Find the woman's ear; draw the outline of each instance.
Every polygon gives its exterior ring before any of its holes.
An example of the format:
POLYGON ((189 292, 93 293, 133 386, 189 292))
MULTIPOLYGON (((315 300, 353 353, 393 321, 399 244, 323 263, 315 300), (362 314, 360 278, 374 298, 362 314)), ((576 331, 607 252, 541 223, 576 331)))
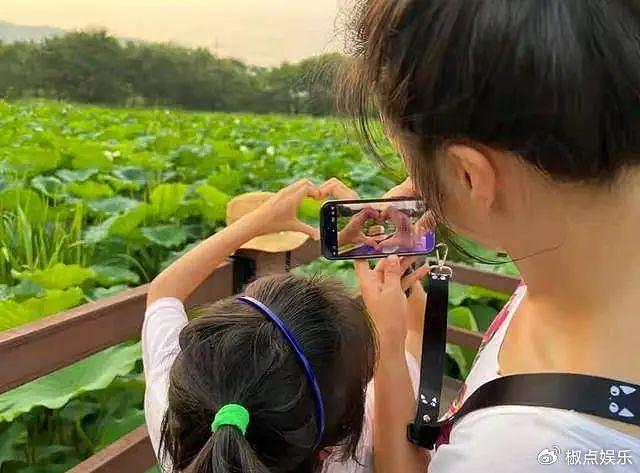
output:
POLYGON ((495 202, 497 177, 494 165, 487 155, 474 147, 463 145, 452 145, 447 147, 447 165, 451 172, 450 176, 453 180, 452 184, 456 187, 457 192, 463 191, 464 196, 458 195, 470 205, 483 212, 488 212, 495 202))

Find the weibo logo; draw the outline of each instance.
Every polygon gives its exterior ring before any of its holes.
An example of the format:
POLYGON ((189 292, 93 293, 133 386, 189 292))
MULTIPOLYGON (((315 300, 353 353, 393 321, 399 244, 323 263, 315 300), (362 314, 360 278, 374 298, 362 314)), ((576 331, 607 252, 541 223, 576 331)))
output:
POLYGON ((560 448, 558 446, 554 446, 551 448, 546 448, 540 451, 537 457, 538 463, 542 465, 549 465, 553 464, 557 462, 561 452, 560 448))

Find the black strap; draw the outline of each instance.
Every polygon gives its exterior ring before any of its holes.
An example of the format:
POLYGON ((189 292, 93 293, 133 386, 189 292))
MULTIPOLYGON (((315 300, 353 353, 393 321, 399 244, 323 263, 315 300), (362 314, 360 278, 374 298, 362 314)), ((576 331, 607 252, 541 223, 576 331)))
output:
POLYGON ((420 445, 435 443, 441 427, 436 422, 439 416, 440 401, 442 389, 443 371, 445 351, 448 307, 448 300, 449 276, 433 270, 428 279, 428 302, 425 309, 422 347, 420 380, 416 416, 413 423, 408 425, 408 436, 411 441, 420 445))
POLYGON ((640 426, 640 386, 612 379, 580 374, 560 373, 540 373, 512 375, 501 377, 484 384, 474 391, 455 414, 446 420, 438 422, 446 338, 449 275, 434 271, 429 278, 428 301, 425 311, 419 392, 416 417, 407 429, 408 441, 429 449, 433 448, 444 425, 455 421, 476 410, 489 407, 510 405, 548 407, 569 410, 640 426))
POLYGON ((498 378, 483 385, 473 392, 453 418, 458 419, 473 411, 488 407, 511 405, 546 407, 569 410, 640 426, 640 386, 607 378, 571 373, 533 373, 527 374, 510 375, 498 378))

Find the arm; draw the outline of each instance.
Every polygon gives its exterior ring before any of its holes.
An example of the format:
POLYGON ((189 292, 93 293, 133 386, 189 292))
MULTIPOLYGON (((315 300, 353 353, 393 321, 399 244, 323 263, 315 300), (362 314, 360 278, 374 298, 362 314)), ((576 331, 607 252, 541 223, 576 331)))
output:
POLYGON ((374 465, 376 473, 422 473, 426 471, 428 458, 425 451, 408 442, 406 435, 406 426, 414 416, 416 407, 414 395, 404 353, 407 329, 409 305, 403 289, 401 278, 403 271, 402 266, 397 256, 392 256, 379 263, 375 270, 370 270, 367 261, 355 261, 365 304, 374 321, 379 336, 379 361, 374 378, 375 399, 374 416, 374 465))
POLYGON ((383 198, 409 197, 418 197, 415 186, 411 177, 407 177, 403 182, 386 192, 383 196, 383 198))
POLYGON ((427 472, 428 457, 425 451, 418 448, 406 439, 407 425, 415 415, 416 407, 416 401, 412 387, 403 347, 385 346, 381 343, 379 361, 374 379, 375 398, 374 449, 374 472, 379 473, 403 472, 412 473, 427 472))
MULTIPOLYGON (((406 341, 406 350, 413 355, 418 363, 420 364, 422 348, 422 341, 424 321, 424 309, 426 302, 426 296, 420 280, 428 274, 428 267, 423 267, 413 272, 403 280, 403 288, 411 287, 412 291, 409 301, 409 308, 408 331, 406 341)), ((411 177, 409 177, 404 181, 384 194, 383 198, 402 197, 419 197, 411 177)), ((421 239, 428 231, 432 230, 436 227, 432 212, 428 211, 423 216, 415 225, 421 239)), ((405 263, 403 259, 403 269, 406 269, 405 263)), ((428 266, 428 262, 424 264, 428 266)))
POLYGON ((315 239, 319 238, 317 229, 301 222, 297 219, 296 212, 303 198, 307 196, 320 200, 333 196, 346 199, 357 198, 357 194, 336 178, 332 178, 317 188, 308 180, 304 179, 281 190, 258 208, 206 240, 175 262, 156 277, 150 285, 147 296, 147 307, 162 297, 175 297, 184 302, 215 270, 223 262, 246 242, 259 235, 284 231, 297 231, 308 234, 315 239))
POLYGON ((176 261, 156 277, 150 285, 147 296, 147 306, 164 297, 174 297, 184 301, 207 279, 222 262, 245 243, 258 235, 288 230, 303 232, 317 239, 317 229, 304 224, 296 219, 296 210, 305 196, 320 198, 320 191, 309 180, 302 180, 280 191, 258 208, 209 238, 176 261))
POLYGON ((216 269, 227 258, 245 243, 259 234, 257 222, 253 219, 241 219, 210 237, 192 250, 169 266, 152 281, 147 294, 147 305, 151 305, 155 301, 161 298, 171 296, 179 299, 184 302, 216 269))

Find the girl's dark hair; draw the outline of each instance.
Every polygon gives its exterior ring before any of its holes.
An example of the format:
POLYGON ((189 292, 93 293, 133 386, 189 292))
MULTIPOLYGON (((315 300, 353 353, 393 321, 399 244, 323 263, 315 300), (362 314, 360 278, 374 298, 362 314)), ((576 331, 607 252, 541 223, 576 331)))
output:
POLYGON ((200 309, 180 334, 181 351, 171 369, 168 397, 169 407, 163 420, 161 442, 161 463, 172 463, 174 472, 182 471, 199 473, 248 472, 254 473, 281 472, 312 473, 319 464, 316 453, 329 446, 340 446, 343 458, 354 458, 363 420, 366 385, 373 375, 375 348, 373 328, 360 303, 354 299, 335 281, 315 278, 308 279, 286 274, 261 278, 246 287, 245 294, 261 301, 280 317, 299 343, 316 374, 323 397, 326 416, 326 429, 320 445, 316 447, 316 407, 306 375, 288 342, 276 325, 255 309, 230 297, 200 309), (217 411, 227 403, 241 404, 250 412, 250 421, 245 437, 236 427, 224 426, 212 434, 211 424, 217 411))
POLYGON ((419 190, 436 206, 440 197, 432 157, 449 142, 461 142, 474 146, 486 145, 515 154, 556 180, 603 183, 612 181, 622 169, 640 162, 640 2, 632 0, 367 0, 359 2, 348 42, 353 62, 343 84, 342 103, 354 118, 359 131, 373 152, 372 105, 380 110, 389 129, 408 145, 406 159, 419 190))

